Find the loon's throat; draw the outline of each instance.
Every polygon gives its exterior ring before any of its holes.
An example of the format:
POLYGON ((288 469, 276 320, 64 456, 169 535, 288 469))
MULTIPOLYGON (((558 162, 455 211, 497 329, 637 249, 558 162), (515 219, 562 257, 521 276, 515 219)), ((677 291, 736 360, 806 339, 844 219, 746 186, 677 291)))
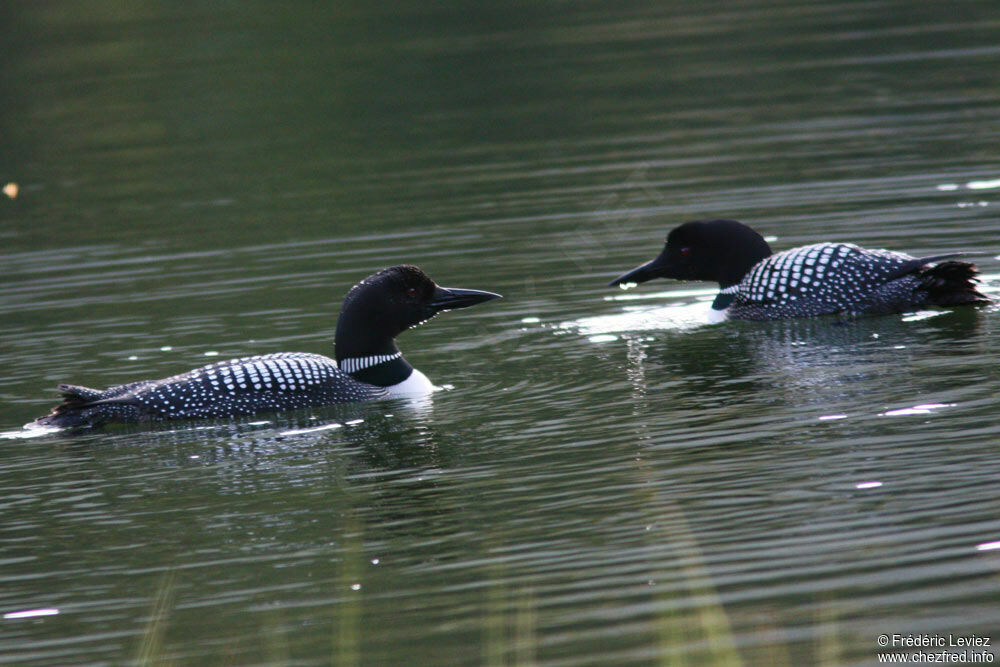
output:
POLYGON ((340 368, 357 380, 365 383, 383 387, 391 386, 404 381, 411 375, 414 369, 402 356, 401 352, 397 350, 394 354, 359 357, 350 357, 337 361, 340 368))
POLYGON ((353 374, 381 364, 401 358, 402 353, 398 351, 393 354, 383 355, 375 355, 364 357, 352 357, 343 359, 339 363, 340 368, 345 372, 349 374, 353 374))
POLYGON ((724 310, 732 304, 736 297, 739 287, 738 283, 721 288, 714 300, 711 307, 715 310, 724 310))
POLYGON ((346 309, 339 318, 335 337, 335 356, 339 367, 355 379, 368 384, 385 387, 401 382, 408 378, 414 368, 405 360, 395 342, 394 335, 386 332, 387 327, 372 318, 360 317, 355 309, 346 309))

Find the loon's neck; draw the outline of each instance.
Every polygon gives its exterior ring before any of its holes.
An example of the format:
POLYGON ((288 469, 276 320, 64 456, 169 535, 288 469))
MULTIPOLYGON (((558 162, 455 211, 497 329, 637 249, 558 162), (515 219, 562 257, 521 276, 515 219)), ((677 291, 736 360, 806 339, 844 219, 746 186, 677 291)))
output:
POLYGON ((721 294, 734 294, 741 281, 761 262, 770 257, 773 253, 769 245, 763 237, 753 230, 738 222, 738 227, 734 230, 728 230, 731 235, 717 243, 718 253, 714 279, 718 281, 721 294))
POLYGON ((378 331, 383 323, 373 318, 366 317, 359 313, 350 310, 342 313, 338 320, 335 338, 335 357, 339 367, 354 378, 362 382, 382 387, 387 387, 401 383, 411 376, 414 369, 403 357, 392 335, 373 333, 378 331))
POLYGON ((399 384, 407 380, 416 370, 402 357, 402 353, 398 349, 393 353, 354 357, 337 358, 338 366, 356 380, 381 387, 388 387, 399 384))
POLYGON ((722 311, 729 307, 735 299, 736 294, 738 290, 738 283, 732 284, 727 286, 720 283, 720 290, 716 296, 711 306, 713 310, 722 311))

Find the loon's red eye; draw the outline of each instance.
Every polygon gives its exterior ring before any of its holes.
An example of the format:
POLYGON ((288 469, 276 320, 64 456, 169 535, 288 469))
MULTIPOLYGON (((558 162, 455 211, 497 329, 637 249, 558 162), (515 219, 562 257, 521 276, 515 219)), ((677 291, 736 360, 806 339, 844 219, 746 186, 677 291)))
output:
POLYGON ((682 257, 687 257, 691 255, 691 248, 689 247, 682 247, 679 252, 682 257))
POLYGON ((417 295, 417 289, 414 287, 412 287, 407 290, 408 297, 415 298, 417 295))

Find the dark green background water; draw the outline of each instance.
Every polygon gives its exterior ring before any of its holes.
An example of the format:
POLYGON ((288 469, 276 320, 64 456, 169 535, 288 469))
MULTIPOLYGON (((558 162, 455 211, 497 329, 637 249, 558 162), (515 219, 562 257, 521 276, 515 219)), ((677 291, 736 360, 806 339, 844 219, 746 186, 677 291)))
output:
POLYGON ((978 249, 987 289, 999 293, 1000 15, 994 2, 521 3, 465 3, 6 3, 0 11, 0 181, 20 184, 17 199, 0 198, 0 426, 10 432, 49 409, 61 380, 97 386, 168 375, 227 356, 296 350, 331 353, 336 311, 347 287, 380 267, 404 261, 419 264, 442 284, 499 291, 506 300, 444 315, 399 339, 407 358, 446 390, 421 407, 387 402, 228 423, 116 429, 79 436, 0 440, 0 612, 55 608, 58 615, 0 620, 0 662, 244 664, 874 664, 879 633, 976 634, 1000 639, 1000 527, 997 403, 1000 318, 997 308, 864 319, 700 326, 695 323, 712 286, 653 284, 626 295, 603 284, 656 253, 668 228, 697 216, 735 217, 751 223, 782 249, 809 242, 847 240, 919 254, 978 249))

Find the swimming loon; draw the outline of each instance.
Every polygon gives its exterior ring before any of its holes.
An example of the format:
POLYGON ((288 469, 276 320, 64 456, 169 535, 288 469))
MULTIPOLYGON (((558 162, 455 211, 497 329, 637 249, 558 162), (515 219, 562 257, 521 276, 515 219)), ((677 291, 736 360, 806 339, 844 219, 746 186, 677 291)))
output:
POLYGON ((164 379, 141 381, 113 387, 102 391, 71 385, 58 386, 64 401, 31 425, 65 427, 94 426, 111 422, 157 421, 175 419, 232 417, 266 411, 285 410, 430 392, 434 388, 425 375, 405 361, 393 338, 405 330, 425 322, 442 311, 466 307, 501 297, 492 292, 440 287, 416 266, 399 265, 377 272, 352 287, 344 299, 335 333, 335 361, 322 355, 305 353, 282 353, 246 357, 215 363, 164 379))
POLYGON ((720 290, 712 305, 713 320, 733 319, 760 320, 814 316, 839 313, 852 315, 900 312, 927 306, 946 306, 989 303, 989 299, 976 290, 977 268, 971 263, 959 261, 939 261, 958 255, 950 254, 919 258, 892 251, 865 249, 851 243, 821 243, 795 248, 774 254, 764 238, 745 224, 731 220, 699 220, 685 223, 672 230, 660 255, 613 280, 610 286, 644 282, 658 277, 719 282, 720 290))

